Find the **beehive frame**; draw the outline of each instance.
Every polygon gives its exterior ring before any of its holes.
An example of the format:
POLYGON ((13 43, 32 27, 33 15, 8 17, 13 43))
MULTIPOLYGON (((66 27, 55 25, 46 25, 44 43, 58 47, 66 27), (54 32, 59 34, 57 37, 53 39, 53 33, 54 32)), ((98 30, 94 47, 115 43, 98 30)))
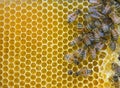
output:
POLYGON ((105 49, 98 53, 97 58, 98 59, 92 60, 89 55, 86 60, 82 61, 78 67, 65 61, 63 58, 66 53, 70 53, 79 48, 78 46, 72 47, 68 46, 68 43, 74 38, 78 36, 76 29, 77 21, 78 21, 84 24, 83 16, 87 11, 89 4, 86 0, 0 0, 0 88, 13 88, 11 87, 18 88, 108 88, 114 88, 110 82, 109 83, 108 78, 112 73, 110 63, 116 59, 117 55, 111 51, 106 47, 105 49), (67 72, 68 69, 72 69, 76 71, 84 66, 93 70, 93 74, 85 78, 81 76, 77 77, 68 75, 67 72), (84 13, 72 24, 68 24, 67 19, 68 13, 73 11, 79 8, 84 13))

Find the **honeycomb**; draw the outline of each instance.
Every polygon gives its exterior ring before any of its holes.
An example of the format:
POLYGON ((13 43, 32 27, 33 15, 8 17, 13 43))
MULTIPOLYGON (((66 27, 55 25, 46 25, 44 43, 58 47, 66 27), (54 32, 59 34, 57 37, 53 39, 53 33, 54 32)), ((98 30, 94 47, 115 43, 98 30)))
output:
POLYGON ((70 53, 79 48, 78 46, 72 47, 68 46, 68 43, 76 37, 78 36, 78 31, 77 33, 76 28, 77 20, 72 24, 67 24, 67 19, 68 13, 73 11, 80 7, 83 13, 78 19, 81 23, 85 24, 83 17, 83 15, 87 12, 89 4, 86 0, 0 0, 0 88, 115 88, 108 80, 109 76, 113 73, 111 70, 111 62, 116 61, 117 54, 111 51, 107 46, 102 50, 98 54, 97 59, 92 60, 89 55, 86 60, 82 61, 79 66, 66 62, 63 58, 65 54, 70 53), (93 74, 87 77, 83 77, 81 76, 77 77, 68 75, 67 72, 69 69, 73 69, 73 71, 76 71, 84 66, 88 68, 93 70, 93 74))

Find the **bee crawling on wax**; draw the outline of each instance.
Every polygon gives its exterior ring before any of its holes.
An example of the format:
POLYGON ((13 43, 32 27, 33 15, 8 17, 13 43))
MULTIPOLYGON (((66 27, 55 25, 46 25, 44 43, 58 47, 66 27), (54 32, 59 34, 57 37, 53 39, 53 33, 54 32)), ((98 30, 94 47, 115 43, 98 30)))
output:
POLYGON ((100 51, 105 45, 104 43, 100 42, 95 45, 96 52, 100 51))
POLYGON ((116 88, 120 88, 120 84, 119 77, 117 75, 113 75, 109 77, 109 81, 113 83, 111 84, 116 88))
POLYGON ((95 29, 94 33, 95 41, 95 42, 99 42, 100 41, 100 37, 98 29, 95 29))
POLYGON ((112 63, 112 67, 111 65, 113 71, 114 71, 117 76, 120 77, 120 66, 116 63, 112 63))
POLYGON ((70 63, 75 63, 73 64, 79 65, 80 63, 78 60, 77 56, 76 56, 73 54, 68 54, 64 56, 64 59, 70 63))
POLYGON ((74 12, 68 15, 68 23, 71 23, 76 20, 76 19, 81 12, 79 9, 74 12))
POLYGON ((118 35, 119 37, 117 30, 116 29, 112 29, 111 32, 111 38, 113 41, 117 41, 118 39, 118 35))
POLYGON ((110 13, 111 12, 111 8, 110 3, 107 3, 107 4, 103 10, 102 13, 105 15, 110 13))
POLYGON ((118 39, 118 34, 116 30, 114 29, 112 29, 111 32, 111 41, 109 45, 110 48, 113 52, 116 48, 116 42, 118 39))
POLYGON ((115 24, 120 24, 120 17, 116 14, 114 13, 116 12, 111 12, 109 15, 109 16, 115 24))
POLYGON ((116 47, 116 42, 114 41, 110 41, 110 42, 109 46, 112 51, 115 51, 116 47))
POLYGON ((75 46, 76 44, 80 44, 82 41, 82 36, 81 35, 76 38, 73 39, 75 40, 73 40, 68 44, 71 46, 75 46))
POLYGON ((83 67, 83 68, 76 72, 75 73, 76 76, 82 76, 86 77, 91 74, 92 74, 92 70, 90 70, 85 67, 83 67))

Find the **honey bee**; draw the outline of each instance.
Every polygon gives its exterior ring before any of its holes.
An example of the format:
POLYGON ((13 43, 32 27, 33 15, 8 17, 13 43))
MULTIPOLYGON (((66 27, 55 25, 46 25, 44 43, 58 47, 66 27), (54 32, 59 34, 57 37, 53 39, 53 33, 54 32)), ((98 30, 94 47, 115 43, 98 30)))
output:
POLYGON ((107 4, 103 10, 102 13, 105 14, 105 15, 110 13, 111 11, 111 7, 109 3, 107 3, 107 4))
POLYGON ((86 34, 83 39, 83 41, 86 46, 90 46, 91 44, 91 42, 88 36, 86 34))
POLYGON ((76 76, 80 76, 78 75, 86 77, 87 76, 91 74, 92 74, 92 70, 90 70, 85 67, 83 67, 83 68, 76 72, 75 73, 76 76))
POLYGON ((71 63, 72 62, 77 65, 79 65, 80 61, 79 63, 78 58, 82 57, 81 56, 81 49, 77 50, 71 54, 66 54, 64 57, 65 60, 71 63))
POLYGON ((71 63, 71 61, 72 63, 74 59, 77 59, 71 54, 66 54, 64 57, 65 60, 71 63))
POLYGON ((116 72, 115 73, 119 78, 120 76, 120 66, 116 63, 112 63, 112 70, 116 72))
POLYGON ((88 22, 90 22, 92 19, 90 15, 89 14, 85 14, 84 17, 84 19, 88 22))
POLYGON ((95 27, 95 25, 93 25, 93 22, 88 23, 86 26, 86 28, 88 31, 92 31, 95 27))
POLYGON ((110 26, 104 23, 102 23, 102 29, 104 33, 111 31, 110 30, 110 26))
POLYGON ((90 14, 92 18, 98 19, 105 18, 105 16, 100 13, 101 12, 95 11, 94 12, 90 14))
POLYGON ((101 30, 99 30, 99 33, 100 37, 104 37, 105 35, 105 33, 101 30))
POLYGON ((118 39, 118 32, 114 29, 115 30, 111 30, 111 36, 113 41, 117 41, 118 39))
POLYGON ((77 50, 72 54, 77 58, 85 59, 86 57, 87 52, 85 48, 77 50))
POLYGON ((83 49, 82 48, 80 55, 81 58, 84 59, 86 58, 87 51, 83 49))
POLYGON ((76 19, 81 12, 79 9, 78 10, 68 15, 68 23, 71 23, 76 20, 76 19))
POLYGON ((82 29, 83 27, 84 26, 80 23, 78 23, 77 27, 78 29, 82 29))
POLYGON ((100 42, 95 45, 96 52, 100 51, 105 45, 104 43, 100 42))
POLYGON ((113 83, 111 84, 116 88, 120 88, 120 84, 119 79, 117 75, 112 75, 114 76, 109 77, 109 81, 113 83))
POLYGON ((95 42, 99 42, 100 41, 100 37, 98 29, 97 28, 94 32, 95 42))
POLYGON ((94 23, 96 27, 100 28, 102 25, 101 21, 99 20, 95 20, 94 23))
POLYGON ((118 15, 114 13, 116 12, 111 12, 109 15, 109 16, 115 24, 120 24, 120 17, 118 16, 116 16, 118 15))
POLYGON ((116 42, 115 41, 111 41, 109 45, 110 48, 113 52, 116 48, 116 42))
POLYGON ((88 36, 92 44, 95 40, 94 35, 93 33, 92 33, 88 33, 88 36))
POLYGON ((94 48, 90 48, 91 55, 94 60, 96 57, 96 49, 94 48))
POLYGON ((82 36, 79 36, 73 40, 68 44, 71 46, 75 46, 76 44, 80 44, 82 41, 82 36))
POLYGON ((74 64, 79 65, 80 63, 76 58, 73 62, 74 64))

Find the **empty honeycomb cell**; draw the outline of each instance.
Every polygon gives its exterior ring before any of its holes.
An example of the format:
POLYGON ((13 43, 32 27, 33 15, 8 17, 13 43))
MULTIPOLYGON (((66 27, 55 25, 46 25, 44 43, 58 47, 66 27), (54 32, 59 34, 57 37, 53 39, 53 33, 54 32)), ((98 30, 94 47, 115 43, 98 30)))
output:
POLYGON ((93 80, 94 85, 98 85, 98 81, 97 80, 93 80))
POLYGON ((5 29, 9 29, 10 27, 10 25, 5 25, 4 27, 5 29))
POLYGON ((32 9, 32 7, 31 6, 27 6, 27 9, 28 11, 32 9))
POLYGON ((13 21, 11 22, 10 23, 11 26, 15 26, 15 22, 13 21))
POLYGON ((89 9, 85 8, 83 9, 84 13, 88 12, 88 10, 89 9))
POLYGON ((31 18, 32 14, 31 12, 27 12, 26 14, 29 18, 30 16, 31 18))
POLYGON ((9 87, 10 86, 13 86, 15 84, 13 83, 15 82, 12 81, 8 82, 9 87))
POLYGON ((25 88, 30 88, 30 84, 25 84, 25 88))
POLYGON ((9 80, 13 80, 14 78, 12 75, 8 77, 9 80))
POLYGON ((15 14, 15 10, 13 9, 11 9, 10 12, 10 14, 15 14))
POLYGON ((5 23, 9 23, 11 21, 8 19, 4 19, 5 21, 5 23))
POLYGON ((3 79, 3 81, 5 84, 8 83, 8 79, 3 79))
POLYGON ((4 14, 4 10, 0 10, 0 14, 4 14))
POLYGON ((36 14, 37 12, 37 10, 36 9, 32 9, 32 13, 36 14))
POLYGON ((22 9, 21 11, 23 14, 27 13, 26 9, 22 9))
POLYGON ((21 5, 21 7, 26 7, 27 6, 26 3, 23 2, 21 5))

